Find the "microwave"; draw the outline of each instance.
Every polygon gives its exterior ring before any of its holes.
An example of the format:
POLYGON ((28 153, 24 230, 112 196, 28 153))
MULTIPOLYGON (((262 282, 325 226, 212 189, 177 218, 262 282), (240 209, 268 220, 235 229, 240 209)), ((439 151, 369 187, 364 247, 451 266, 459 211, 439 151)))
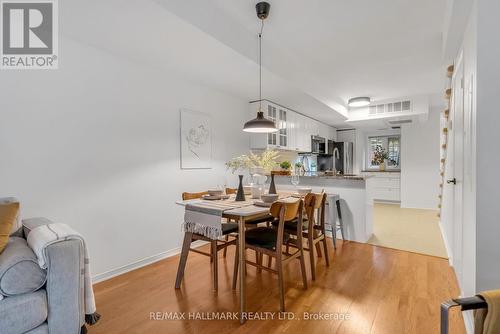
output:
POLYGON ((316 154, 326 154, 326 139, 322 137, 316 136, 312 135, 314 136, 311 136, 311 153, 316 154))

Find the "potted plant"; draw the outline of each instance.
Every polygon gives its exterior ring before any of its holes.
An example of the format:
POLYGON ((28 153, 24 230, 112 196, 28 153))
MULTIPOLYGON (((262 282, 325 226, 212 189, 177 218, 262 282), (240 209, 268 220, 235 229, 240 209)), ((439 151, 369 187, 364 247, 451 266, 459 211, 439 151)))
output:
POLYGON ((372 162, 371 160, 371 165, 379 165, 379 170, 381 171, 385 171, 385 161, 388 160, 392 162, 395 162, 391 159, 389 159, 389 157, 388 153, 382 146, 378 145, 377 145, 373 153, 372 162))
POLYGON ((290 174, 291 163, 288 161, 284 161, 279 164, 280 170, 274 170, 273 169, 272 174, 279 175, 290 175, 291 173, 290 174))

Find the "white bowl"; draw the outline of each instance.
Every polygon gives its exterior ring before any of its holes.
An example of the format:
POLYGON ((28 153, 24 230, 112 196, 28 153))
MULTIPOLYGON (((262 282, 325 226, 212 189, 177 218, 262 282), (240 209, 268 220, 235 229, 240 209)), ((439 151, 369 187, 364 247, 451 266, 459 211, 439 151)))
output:
POLYGON ((212 189, 207 191, 210 196, 221 196, 223 194, 223 190, 217 189, 212 189))
POLYGON ((261 200, 265 203, 272 203, 278 200, 279 196, 278 194, 265 194, 261 195, 261 200))
POLYGON ((303 195, 305 195, 312 192, 312 188, 298 188, 297 190, 298 194, 303 195))

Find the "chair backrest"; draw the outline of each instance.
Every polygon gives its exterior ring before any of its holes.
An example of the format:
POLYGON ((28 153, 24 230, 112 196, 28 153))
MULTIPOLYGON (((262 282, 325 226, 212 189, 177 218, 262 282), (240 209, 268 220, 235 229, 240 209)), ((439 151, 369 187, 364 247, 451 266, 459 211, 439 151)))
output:
POLYGON ((208 194, 208 192, 204 191, 206 192, 191 193, 187 192, 183 192, 182 195, 182 200, 188 200, 201 198, 203 196, 208 194))
POLYGON ((237 189, 233 188, 226 188, 225 190, 227 195, 234 194, 238 193, 237 192, 237 189))
POLYGON ((270 209, 270 213, 273 217, 278 218, 278 234, 276 244, 276 249, 280 255, 281 254, 280 250, 283 243, 284 233, 284 229, 285 223, 297 219, 297 241, 300 249, 302 242, 302 235, 303 213, 304 201, 300 199, 294 202, 284 202, 278 201, 273 203, 270 209))
POLYGON ((320 193, 308 193, 305 198, 304 203, 305 210, 308 220, 308 229, 312 229, 315 223, 319 223, 319 225, 323 226, 325 222, 325 211, 326 201, 327 197, 325 191, 320 193), (315 214, 317 211, 318 222, 316 222, 315 214))

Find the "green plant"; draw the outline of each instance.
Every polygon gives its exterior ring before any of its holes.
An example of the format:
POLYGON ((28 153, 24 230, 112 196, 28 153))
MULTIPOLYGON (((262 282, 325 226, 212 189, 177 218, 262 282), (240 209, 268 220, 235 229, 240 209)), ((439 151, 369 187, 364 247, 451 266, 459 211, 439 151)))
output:
POLYGON ((385 160, 388 160, 394 163, 394 160, 390 159, 389 160, 389 156, 388 152, 381 146, 379 145, 378 144, 373 152, 373 155, 371 163, 373 165, 379 165, 383 163, 384 163, 385 160))
POLYGON ((279 157, 279 153, 276 151, 267 149, 260 154, 257 154, 250 152, 250 155, 242 155, 234 158, 227 162, 226 163, 226 167, 234 173, 238 170, 242 169, 246 169, 250 171, 251 168, 258 167, 262 168, 266 171, 269 172, 279 164, 275 161, 279 157))
POLYGON ((291 166, 290 162, 288 161, 284 161, 280 163, 280 167, 285 170, 289 170, 291 166))
POLYGON ((295 165, 296 168, 302 168, 303 167, 303 163, 301 162, 296 162, 295 165))

